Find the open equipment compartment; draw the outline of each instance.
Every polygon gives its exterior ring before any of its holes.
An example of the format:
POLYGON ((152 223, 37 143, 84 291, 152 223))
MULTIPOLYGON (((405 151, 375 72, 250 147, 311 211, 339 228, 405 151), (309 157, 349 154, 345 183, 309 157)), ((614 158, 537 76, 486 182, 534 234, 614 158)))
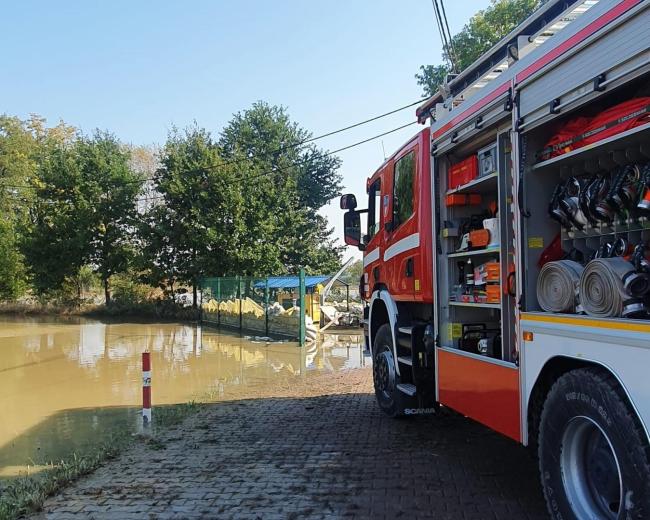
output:
POLYGON ((437 242, 436 253, 439 347, 444 350, 463 353, 482 360, 514 362, 516 358, 514 331, 514 299, 509 290, 513 282, 512 270, 514 265, 512 198, 512 167, 509 123, 505 123, 501 126, 492 128, 435 156, 434 162, 437 242), (474 163, 474 171, 468 176, 463 176, 462 166, 474 163), (456 172, 460 173, 463 184, 458 185, 456 172))
POLYGON ((642 210, 644 197, 650 197, 650 76, 647 72, 632 79, 623 86, 603 92, 589 102, 521 134, 520 143, 525 159, 523 165, 522 251, 525 270, 523 297, 523 310, 567 314, 585 314, 601 318, 632 319, 650 319, 650 291, 644 293, 644 284, 649 284, 648 248, 650 244, 650 203, 642 210), (558 260, 574 260, 576 285, 573 304, 565 306, 550 297, 563 287, 551 289, 551 284, 558 278, 538 280, 543 264, 558 260), (617 267, 623 285, 614 282, 611 294, 600 294, 604 286, 589 284, 583 268, 589 266, 589 277, 593 271, 595 258, 617 267), (562 141, 570 144, 550 153, 549 140, 565 131, 562 141), (607 123, 608 114, 612 114, 612 123, 607 123))

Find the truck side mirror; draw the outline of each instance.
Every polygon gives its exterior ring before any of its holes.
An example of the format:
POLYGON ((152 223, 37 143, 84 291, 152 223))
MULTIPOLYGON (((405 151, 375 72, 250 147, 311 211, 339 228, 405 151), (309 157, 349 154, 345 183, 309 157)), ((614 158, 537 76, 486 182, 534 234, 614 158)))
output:
POLYGON ((361 241, 361 222, 360 213, 353 210, 351 210, 344 213, 344 241, 347 245, 356 246, 361 250, 365 250, 365 246, 361 241))
POLYGON ((340 208, 344 210, 352 210, 356 209, 357 205, 356 198, 354 194, 348 194, 340 196, 340 208))

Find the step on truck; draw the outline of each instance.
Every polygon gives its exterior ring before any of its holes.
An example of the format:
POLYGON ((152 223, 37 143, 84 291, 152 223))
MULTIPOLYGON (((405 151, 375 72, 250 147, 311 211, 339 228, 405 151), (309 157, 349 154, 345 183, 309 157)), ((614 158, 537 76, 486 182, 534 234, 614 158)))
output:
POLYGON ((470 67, 449 81, 417 109, 418 121, 429 124, 385 162, 367 181, 367 208, 358 210, 355 195, 343 195, 345 242, 363 251, 362 295, 367 303, 364 325, 365 341, 373 356, 373 379, 378 406, 391 416, 433 413, 441 406, 453 409, 527 446, 538 460, 541 481, 550 516, 559 519, 650 518, 650 254, 650 3, 646 0, 549 1, 470 67))

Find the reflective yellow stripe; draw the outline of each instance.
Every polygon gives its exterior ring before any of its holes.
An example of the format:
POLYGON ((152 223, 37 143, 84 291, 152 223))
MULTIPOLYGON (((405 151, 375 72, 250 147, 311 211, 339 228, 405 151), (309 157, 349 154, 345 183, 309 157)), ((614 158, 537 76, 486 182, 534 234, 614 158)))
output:
POLYGON ((550 315, 532 314, 522 313, 521 320, 552 323, 557 323, 587 327, 595 327, 599 328, 623 330, 641 332, 650 332, 650 324, 644 324, 627 321, 604 321, 588 318, 575 318, 562 316, 550 315))

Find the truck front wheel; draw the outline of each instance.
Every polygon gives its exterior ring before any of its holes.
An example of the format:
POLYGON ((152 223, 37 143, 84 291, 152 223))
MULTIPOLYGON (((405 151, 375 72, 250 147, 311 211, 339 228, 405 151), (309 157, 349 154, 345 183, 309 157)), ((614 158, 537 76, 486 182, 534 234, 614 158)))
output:
POLYGON ((541 416, 538 448, 541 479, 548 509, 554 519, 635 519, 650 518, 650 466, 648 457, 649 449, 646 437, 616 380, 610 375, 598 369, 583 368, 566 373, 555 382, 546 399, 541 416))
POLYGON ((397 393, 398 376, 395 369, 395 362, 391 329, 389 324, 384 324, 378 329, 373 342, 373 381, 377 401, 381 409, 391 417, 401 416, 397 393))

